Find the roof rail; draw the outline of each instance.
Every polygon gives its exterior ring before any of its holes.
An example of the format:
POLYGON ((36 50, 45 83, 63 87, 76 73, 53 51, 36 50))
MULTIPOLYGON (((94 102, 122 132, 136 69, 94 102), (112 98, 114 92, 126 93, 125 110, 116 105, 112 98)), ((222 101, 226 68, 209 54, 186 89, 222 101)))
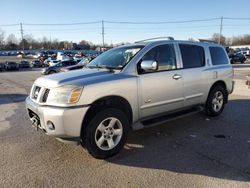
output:
POLYGON ((203 42, 210 43, 218 44, 219 43, 213 40, 203 39, 199 39, 198 38, 199 42, 203 42))
POLYGON ((174 38, 170 36, 166 37, 159 37, 146 39, 139 41, 134 42, 137 43, 149 41, 152 41, 160 39, 163 39, 174 40, 174 38))

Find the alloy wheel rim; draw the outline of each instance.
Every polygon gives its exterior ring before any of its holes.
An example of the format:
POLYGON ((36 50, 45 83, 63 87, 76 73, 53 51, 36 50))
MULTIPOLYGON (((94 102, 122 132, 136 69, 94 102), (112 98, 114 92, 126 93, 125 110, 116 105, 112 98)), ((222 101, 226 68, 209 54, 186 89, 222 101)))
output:
POLYGON ((212 101, 212 107, 215 112, 219 112, 221 109, 223 105, 224 99, 223 95, 221 91, 217 91, 214 95, 212 101))
POLYGON ((117 146, 121 139, 123 132, 122 123, 117 118, 113 117, 109 117, 109 118, 104 119, 98 126, 95 133, 95 142, 99 149, 100 148, 102 150, 110 150, 117 146))

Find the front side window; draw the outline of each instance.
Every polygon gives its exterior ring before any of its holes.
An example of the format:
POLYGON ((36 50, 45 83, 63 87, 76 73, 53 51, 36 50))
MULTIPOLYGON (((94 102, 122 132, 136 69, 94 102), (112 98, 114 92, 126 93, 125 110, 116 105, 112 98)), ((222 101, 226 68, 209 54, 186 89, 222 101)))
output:
POLYGON ((201 67, 205 65, 205 55, 203 47, 195 45, 184 44, 180 44, 179 46, 180 48, 182 59, 183 64, 183 68, 192 68, 201 67))
POLYGON ((130 62, 135 55, 144 47, 142 46, 129 46, 127 47, 115 48, 103 53, 94 59, 89 63, 87 67, 92 68, 96 68, 94 67, 101 68, 108 68, 121 69, 130 62))
MULTIPOLYGON (((141 60, 141 62, 146 60, 155 61, 158 63, 158 67, 157 71, 161 71, 172 70, 176 69, 176 57, 174 48, 173 44, 165 44, 167 45, 162 45, 155 47, 147 52, 143 57, 141 60)), ((140 65, 139 67, 139 73, 143 73, 143 70, 140 70, 140 65)))
POLYGON ((63 62, 59 63, 57 63, 56 66, 58 67, 63 66, 63 62))
POLYGON ((211 56, 212 64, 215 65, 221 65, 230 63, 228 61, 228 60, 227 56, 224 50, 220 47, 209 47, 209 49, 211 56))

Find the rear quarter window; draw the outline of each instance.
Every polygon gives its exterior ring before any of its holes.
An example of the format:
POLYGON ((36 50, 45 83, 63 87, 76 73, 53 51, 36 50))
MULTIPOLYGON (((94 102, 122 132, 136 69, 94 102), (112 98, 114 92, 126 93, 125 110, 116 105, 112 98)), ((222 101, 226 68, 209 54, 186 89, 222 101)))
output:
POLYGON ((209 47, 210 54, 211 56, 212 64, 215 65, 220 65, 229 64, 228 60, 227 55, 224 50, 223 48, 219 47, 209 47))
POLYGON ((184 70, 186 68, 192 68, 201 67, 205 65, 205 55, 203 47, 195 45, 185 44, 179 44, 182 58, 183 66, 184 70))

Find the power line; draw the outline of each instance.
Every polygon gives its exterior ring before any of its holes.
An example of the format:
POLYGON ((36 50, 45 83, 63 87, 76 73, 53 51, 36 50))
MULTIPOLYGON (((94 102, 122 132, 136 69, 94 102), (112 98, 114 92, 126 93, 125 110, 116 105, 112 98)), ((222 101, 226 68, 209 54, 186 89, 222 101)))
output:
POLYGON ((47 23, 49 24, 41 23, 42 24, 34 23, 36 24, 30 23, 23 23, 23 25, 39 26, 47 26, 45 25, 50 26, 60 26, 75 25, 82 25, 95 24, 102 23, 102 21, 95 21, 91 22, 87 22, 71 23, 47 23))
MULTIPOLYGON (((112 21, 108 20, 98 21, 85 22, 69 23, 22 23, 23 25, 32 26, 60 26, 75 25, 79 25, 98 24, 106 23, 115 24, 154 24, 177 24, 195 22, 205 22, 217 20, 221 20, 220 16, 215 18, 201 19, 184 20, 178 21, 169 21, 153 22, 155 21, 149 22, 142 22, 124 21, 112 21)), ((248 19, 248 17, 242 18, 244 17, 223 17, 224 20, 250 20, 250 16, 248 19)), ((8 27, 21 25, 17 23, 15 24, 6 24, 0 25, 0 27, 8 27)))
POLYGON ((200 19, 192 20, 176 21, 170 21, 154 22, 136 22, 120 21, 105 21, 106 23, 117 24, 171 24, 184 23, 197 22, 212 21, 221 19, 219 18, 210 18, 208 19, 200 19))
POLYGON ((7 27, 18 26, 20 24, 7 24, 3 25, 0 25, 0 27, 7 27))
POLYGON ((245 18, 235 17, 236 18, 230 17, 224 17, 225 20, 250 20, 250 18, 246 18, 245 16, 245 18))

